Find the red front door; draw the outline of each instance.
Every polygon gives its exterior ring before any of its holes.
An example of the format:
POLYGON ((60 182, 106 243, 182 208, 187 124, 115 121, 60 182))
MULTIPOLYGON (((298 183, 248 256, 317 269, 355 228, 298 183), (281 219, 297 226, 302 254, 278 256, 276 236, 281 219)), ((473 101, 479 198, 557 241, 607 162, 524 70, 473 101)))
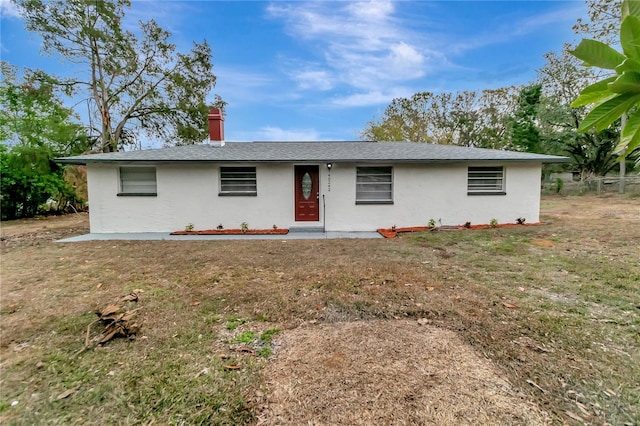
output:
POLYGON ((295 221, 319 221, 319 171, 318 166, 295 166, 295 221))

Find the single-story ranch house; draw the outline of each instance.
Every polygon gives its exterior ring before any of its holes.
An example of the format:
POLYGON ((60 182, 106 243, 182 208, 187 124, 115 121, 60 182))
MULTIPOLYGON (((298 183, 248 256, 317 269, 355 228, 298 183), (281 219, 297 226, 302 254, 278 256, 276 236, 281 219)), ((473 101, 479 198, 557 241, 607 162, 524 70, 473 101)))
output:
POLYGON ((59 162, 87 165, 91 233, 165 232, 178 231, 192 224, 195 230, 214 229, 221 225, 225 228, 239 228, 245 222, 250 229, 301 228, 330 231, 372 231, 379 228, 425 226, 431 218, 441 225, 486 224, 494 219, 501 223, 512 223, 523 216, 528 223, 539 221, 541 167, 543 163, 564 162, 566 157, 410 142, 224 142, 223 116, 219 110, 212 109, 209 115, 211 142, 195 145, 135 151, 96 154, 61 158, 59 162))

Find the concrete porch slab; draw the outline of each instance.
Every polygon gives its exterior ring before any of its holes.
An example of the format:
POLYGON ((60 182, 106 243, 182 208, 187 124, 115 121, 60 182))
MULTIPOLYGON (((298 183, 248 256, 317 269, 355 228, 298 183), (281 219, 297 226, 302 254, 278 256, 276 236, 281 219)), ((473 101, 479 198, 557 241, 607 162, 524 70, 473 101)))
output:
POLYGON ((177 241, 226 240, 293 240, 316 239, 326 239, 359 238, 364 239, 379 238, 383 238, 378 232, 290 232, 289 234, 283 235, 171 235, 168 233, 117 233, 91 234, 80 235, 56 241, 63 243, 89 241, 123 240, 128 241, 149 241, 164 240, 177 241))

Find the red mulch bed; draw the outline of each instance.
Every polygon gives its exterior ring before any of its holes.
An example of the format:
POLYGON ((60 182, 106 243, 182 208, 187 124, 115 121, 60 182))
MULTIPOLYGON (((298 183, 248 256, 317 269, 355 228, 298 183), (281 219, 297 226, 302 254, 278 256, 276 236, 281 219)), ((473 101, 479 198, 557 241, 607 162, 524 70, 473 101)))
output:
POLYGON ((394 228, 382 228, 376 230, 385 238, 394 238, 400 233, 433 231, 444 230, 465 230, 463 229, 477 230, 495 228, 521 227, 524 226, 539 226, 545 224, 541 222, 535 223, 527 223, 523 224, 511 223, 494 225, 494 226, 487 224, 470 225, 468 226, 464 225, 446 226, 436 227, 432 228, 425 226, 394 228))
POLYGON ((289 230, 287 229, 251 229, 243 232, 241 229, 224 229, 220 230, 216 229, 211 229, 207 230, 179 231, 172 232, 170 235, 283 235, 288 234, 289 230))

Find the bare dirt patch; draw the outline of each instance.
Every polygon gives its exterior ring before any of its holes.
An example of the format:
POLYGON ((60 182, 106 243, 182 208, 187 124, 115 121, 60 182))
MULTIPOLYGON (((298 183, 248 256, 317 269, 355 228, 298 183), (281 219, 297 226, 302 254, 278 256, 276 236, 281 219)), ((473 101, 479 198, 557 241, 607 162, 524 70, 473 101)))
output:
POLYGON ((547 216, 562 219, 569 219, 578 223, 581 221, 587 221, 600 220, 610 225, 615 224, 615 220, 628 221, 636 221, 640 220, 640 198, 627 196, 625 197, 613 194, 598 196, 549 196, 545 198, 543 214, 547 216))
POLYGON ((339 424, 354 425, 389 424, 404 425, 427 424, 441 425, 464 424, 524 424, 531 425, 548 424, 551 419, 501 376, 489 360, 480 357, 453 332, 429 325, 419 325, 417 321, 399 320, 375 320, 302 327, 288 331, 277 339, 281 347, 275 359, 264 370, 267 391, 266 404, 258 418, 258 425, 339 424))
POLYGON ((28 219, 24 219, 2 222, 0 225, 0 239, 3 248, 19 245, 32 245, 64 238, 89 232, 89 218, 88 213, 82 212, 78 213, 59 216, 46 216, 28 219))

